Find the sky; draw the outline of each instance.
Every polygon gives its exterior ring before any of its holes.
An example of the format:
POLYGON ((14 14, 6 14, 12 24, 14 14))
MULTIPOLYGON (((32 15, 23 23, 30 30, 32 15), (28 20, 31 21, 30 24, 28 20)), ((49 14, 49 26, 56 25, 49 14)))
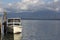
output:
POLYGON ((13 3, 21 1, 22 0, 0 0, 4 3, 13 3))
POLYGON ((54 11, 59 12, 60 11, 60 7, 59 3, 60 5, 60 0, 0 0, 0 13, 4 11, 9 12, 14 12, 18 13, 23 12, 34 12, 40 10, 44 10, 45 9, 54 11))
MULTIPOLYGON (((0 0, 5 3, 10 3, 8 2, 12 3, 22 1, 20 0, 0 0)), ((42 1, 48 2, 49 1, 53 1, 51 0, 44 0, 42 1)))

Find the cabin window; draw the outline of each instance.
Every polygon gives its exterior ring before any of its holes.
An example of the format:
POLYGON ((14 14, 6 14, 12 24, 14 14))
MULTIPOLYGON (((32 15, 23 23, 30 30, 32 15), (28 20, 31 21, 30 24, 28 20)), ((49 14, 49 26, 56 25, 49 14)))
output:
POLYGON ((20 20, 18 19, 13 20, 16 22, 20 22, 20 20))
POLYGON ((8 22, 13 22, 13 19, 8 19, 8 22))
POLYGON ((12 24, 8 24, 8 26, 14 25, 12 24))
POLYGON ((16 25, 21 25, 19 24, 13 24, 16 25))

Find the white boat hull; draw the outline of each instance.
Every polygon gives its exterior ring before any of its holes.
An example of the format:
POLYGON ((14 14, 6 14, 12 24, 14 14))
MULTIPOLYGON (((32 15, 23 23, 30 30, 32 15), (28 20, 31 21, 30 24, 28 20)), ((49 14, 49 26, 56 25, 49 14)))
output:
POLYGON ((22 26, 10 26, 9 28, 8 26, 7 32, 16 33, 21 33, 22 31, 22 26))
POLYGON ((13 33, 17 33, 22 32, 22 28, 20 27, 13 27, 13 33))

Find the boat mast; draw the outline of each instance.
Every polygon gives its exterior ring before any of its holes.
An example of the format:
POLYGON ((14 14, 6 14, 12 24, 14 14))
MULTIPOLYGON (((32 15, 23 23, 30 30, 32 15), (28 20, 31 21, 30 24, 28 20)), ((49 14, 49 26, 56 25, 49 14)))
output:
POLYGON ((7 15, 6 11, 4 11, 3 18, 4 24, 3 22, 4 28, 4 34, 6 34, 7 29, 6 31, 7 27, 7 15))

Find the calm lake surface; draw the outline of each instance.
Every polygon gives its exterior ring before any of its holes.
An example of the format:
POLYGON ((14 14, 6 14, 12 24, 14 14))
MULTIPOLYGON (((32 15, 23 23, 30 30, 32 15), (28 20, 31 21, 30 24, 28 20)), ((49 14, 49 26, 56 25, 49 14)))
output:
MULTIPOLYGON (((22 20, 23 32, 22 32, 22 40, 60 40, 60 20, 22 20)), ((16 36, 12 37, 13 39, 12 40, 20 40, 20 35, 16 35, 14 34, 16 36), (16 37, 16 38, 13 38, 16 37)), ((5 40, 6 38, 8 39, 7 36, 5 36, 5 40)), ((12 36, 11 34, 10 36, 12 36)), ((11 38, 11 37, 8 37, 11 38)), ((11 40, 11 39, 10 40, 11 40)))
POLYGON ((60 20, 24 20, 22 21, 23 29, 23 39, 21 40, 60 40, 60 20))

